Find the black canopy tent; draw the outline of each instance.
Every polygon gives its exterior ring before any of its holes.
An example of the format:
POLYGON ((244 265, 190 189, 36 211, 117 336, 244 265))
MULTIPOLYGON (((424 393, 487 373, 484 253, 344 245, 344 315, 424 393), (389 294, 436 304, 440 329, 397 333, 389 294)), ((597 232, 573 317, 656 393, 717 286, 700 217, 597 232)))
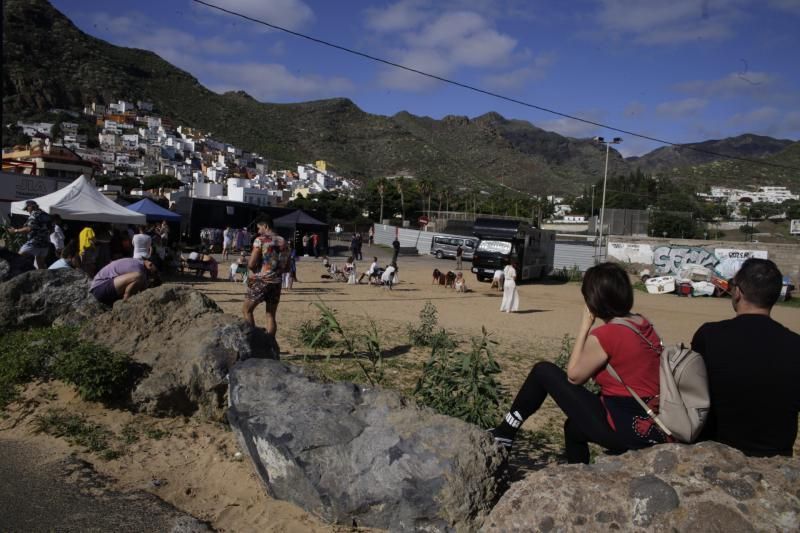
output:
POLYGON ((320 248, 321 252, 328 249, 328 224, 320 221, 314 218, 303 211, 298 209, 286 215, 280 217, 273 220, 274 227, 276 232, 283 237, 294 242, 295 248, 302 244, 302 238, 305 233, 310 236, 314 233, 318 234, 320 239, 320 248))

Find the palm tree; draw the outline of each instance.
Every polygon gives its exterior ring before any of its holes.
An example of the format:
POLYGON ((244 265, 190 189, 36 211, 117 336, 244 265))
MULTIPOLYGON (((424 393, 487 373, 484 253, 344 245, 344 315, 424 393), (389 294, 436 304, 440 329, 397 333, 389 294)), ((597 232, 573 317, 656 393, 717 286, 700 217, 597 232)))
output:
POLYGON ((380 223, 383 223, 384 198, 384 196, 386 191, 387 181, 385 177, 382 177, 377 180, 377 190, 380 196, 381 203, 380 204, 380 214, 379 219, 380 223))
POLYGON ((430 209, 431 197, 433 189, 433 185, 431 181, 426 178, 420 179, 417 184, 417 188, 422 197, 423 201, 423 209, 425 206, 425 198, 427 195, 427 206, 426 215, 430 218, 430 209))
POLYGON ((399 176, 395 181, 395 185, 398 192, 400 196, 401 208, 401 217, 402 215, 401 221, 405 221, 404 201, 403 178, 399 176))

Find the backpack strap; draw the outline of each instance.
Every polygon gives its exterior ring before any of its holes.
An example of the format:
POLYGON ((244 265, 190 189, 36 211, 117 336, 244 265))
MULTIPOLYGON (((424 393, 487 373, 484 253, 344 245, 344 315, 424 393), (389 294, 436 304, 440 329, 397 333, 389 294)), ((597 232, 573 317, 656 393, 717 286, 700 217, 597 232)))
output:
MULTIPOLYGON (((672 433, 649 406, 648 406, 636 392, 625 383, 610 363, 607 363, 606 368, 610 375, 616 379, 620 383, 621 383, 647 414, 666 434, 672 437, 672 433)), ((642 339, 660 356, 663 349, 663 344, 660 351, 648 338, 644 336, 634 324, 624 318, 614 318, 609 322, 625 326, 636 334, 642 339)))
POLYGON ((625 318, 618 317, 611 320, 610 323, 621 325, 633 331, 639 337, 644 340, 646 344, 650 346, 659 356, 663 348, 663 342, 661 337, 654 328, 651 322, 651 326, 658 337, 661 344, 660 349, 655 345, 646 337, 645 337, 635 325, 625 318))
POLYGON ((671 437, 672 433, 663 423, 658 416, 642 399, 636 392, 625 383, 610 363, 607 363, 606 368, 610 375, 620 382, 637 402, 643 409, 646 413, 665 433, 671 437))

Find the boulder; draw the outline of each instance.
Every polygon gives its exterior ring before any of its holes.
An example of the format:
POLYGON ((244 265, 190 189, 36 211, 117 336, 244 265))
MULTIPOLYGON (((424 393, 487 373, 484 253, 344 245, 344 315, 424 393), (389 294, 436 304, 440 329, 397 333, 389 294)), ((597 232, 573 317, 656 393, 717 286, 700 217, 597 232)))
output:
POLYGON ((278 358, 278 349, 273 337, 250 325, 242 319, 225 313, 210 299, 198 291, 185 287, 165 285, 134 295, 126 301, 116 301, 111 311, 99 317, 82 329, 81 335, 85 338, 104 345, 117 352, 129 355, 144 368, 144 376, 133 389, 131 399, 135 409, 157 416, 192 415, 196 413, 211 419, 223 419, 227 401, 227 375, 231 367, 239 361, 254 357, 278 358))
POLYGON ((23 256, 13 252, 4 247, 0 247, 0 282, 6 281, 22 273, 33 270, 35 268, 32 256, 23 256))
POLYGON ((67 269, 35 270, 26 272, 0 284, 0 330, 13 327, 49 326, 55 323, 78 324, 106 311, 107 307, 101 304, 89 293, 90 279, 81 270, 67 269))
POLYGON ((505 455, 479 428, 407 402, 397 393, 378 389, 367 389, 345 382, 323 383, 305 374, 303 370, 277 361, 250 360, 237 365, 231 372, 228 418, 241 446, 250 457, 269 494, 274 497, 291 501, 330 523, 376 527, 399 531, 438 531, 475 528, 501 492, 497 476, 505 455))
POLYGON ((737 450, 718 443, 704 442, 696 445, 667 444, 614 456, 602 456, 592 465, 571 465, 551 466, 535 472, 513 484, 500 500, 484 523, 486 531, 616 531, 641 530, 661 532, 800 531, 800 461, 787 458, 748 458, 737 450))

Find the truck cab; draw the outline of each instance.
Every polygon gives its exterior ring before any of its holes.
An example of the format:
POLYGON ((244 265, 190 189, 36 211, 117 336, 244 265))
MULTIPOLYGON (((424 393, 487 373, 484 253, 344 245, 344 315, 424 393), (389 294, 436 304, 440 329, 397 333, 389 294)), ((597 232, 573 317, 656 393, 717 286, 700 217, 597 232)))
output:
POLYGON ((555 244, 555 232, 538 229, 522 221, 499 219, 477 218, 472 231, 479 241, 472 260, 472 271, 479 281, 485 281, 492 278, 495 270, 502 270, 510 261, 517 262, 517 281, 541 278, 549 274, 553 267, 555 244))

